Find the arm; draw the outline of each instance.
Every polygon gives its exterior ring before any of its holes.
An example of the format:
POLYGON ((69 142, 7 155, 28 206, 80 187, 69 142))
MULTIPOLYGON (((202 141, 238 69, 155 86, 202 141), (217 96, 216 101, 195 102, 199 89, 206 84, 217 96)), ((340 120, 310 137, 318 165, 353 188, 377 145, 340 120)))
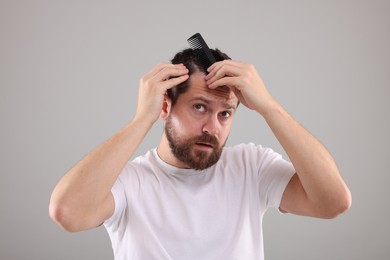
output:
POLYGON ((206 78, 209 87, 214 88, 225 85, 229 86, 236 94, 240 101, 247 107, 256 111, 264 118, 289 157, 296 170, 296 173, 287 186, 281 201, 280 209, 283 211, 301 215, 325 218, 332 218, 345 211, 350 207, 351 201, 350 191, 344 182, 332 157, 322 144, 291 117, 271 96, 268 92, 264 84, 253 65, 246 64, 234 61, 224 61, 216 63, 209 68, 209 74, 206 78))
POLYGON ((140 80, 137 112, 133 120, 119 132, 106 142, 90 153, 63 176, 55 188, 50 199, 49 212, 51 218, 67 231, 79 231, 98 226, 113 214, 114 210, 114 201, 111 192, 112 187, 124 166, 134 153, 147 133, 158 118, 161 111, 166 90, 188 79, 188 71, 183 65, 177 65, 161 63, 154 68, 140 80), (175 77, 168 80, 165 79, 175 77))

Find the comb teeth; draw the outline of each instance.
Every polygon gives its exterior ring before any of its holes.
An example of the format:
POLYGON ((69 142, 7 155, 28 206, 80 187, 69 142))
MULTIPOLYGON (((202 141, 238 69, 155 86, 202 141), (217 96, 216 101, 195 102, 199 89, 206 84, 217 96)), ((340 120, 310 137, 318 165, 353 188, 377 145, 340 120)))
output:
POLYGON ((216 62, 216 61, 211 51, 204 40, 202 36, 198 33, 196 33, 187 40, 190 46, 194 51, 196 56, 198 57, 201 64, 204 70, 207 71, 207 68, 211 66, 212 64, 216 62))

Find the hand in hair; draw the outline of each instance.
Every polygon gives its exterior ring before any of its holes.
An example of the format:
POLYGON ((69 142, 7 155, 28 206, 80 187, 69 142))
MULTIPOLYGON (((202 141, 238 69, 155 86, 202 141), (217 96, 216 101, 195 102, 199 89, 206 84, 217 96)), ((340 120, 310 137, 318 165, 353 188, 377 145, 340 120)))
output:
POLYGON ((151 123, 154 123, 158 118, 160 114, 163 104, 164 98, 165 93, 166 95, 167 90, 183 82, 189 78, 188 69, 184 65, 180 64, 160 63, 154 67, 151 71, 144 75, 140 80, 140 84, 139 88, 137 112, 135 117, 144 120, 150 120, 151 123))
POLYGON ((255 110, 264 116, 265 113, 274 106, 276 102, 268 92, 261 78, 253 65, 231 60, 225 60, 223 61, 217 62, 208 68, 208 74, 205 79, 210 89, 214 89, 223 86, 228 86, 236 95, 240 102, 250 109, 255 110))

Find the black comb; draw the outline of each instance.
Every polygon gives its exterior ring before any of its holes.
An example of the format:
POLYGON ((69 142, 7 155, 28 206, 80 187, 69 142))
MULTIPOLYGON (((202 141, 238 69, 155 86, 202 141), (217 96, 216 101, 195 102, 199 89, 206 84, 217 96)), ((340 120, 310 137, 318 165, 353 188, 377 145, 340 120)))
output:
POLYGON ((187 40, 190 46, 194 51, 196 56, 198 57, 201 64, 205 71, 207 71, 207 68, 211 66, 212 64, 216 62, 216 60, 200 33, 195 34, 189 38, 187 40))

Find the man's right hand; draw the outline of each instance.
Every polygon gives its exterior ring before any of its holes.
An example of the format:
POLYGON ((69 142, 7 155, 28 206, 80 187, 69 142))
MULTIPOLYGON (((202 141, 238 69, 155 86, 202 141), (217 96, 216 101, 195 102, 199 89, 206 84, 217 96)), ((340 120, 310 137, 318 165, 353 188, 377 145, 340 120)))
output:
POLYGON ((158 118, 162 109, 164 100, 164 95, 167 90, 181 83, 188 79, 188 70, 182 65, 176 65, 164 63, 160 63, 140 80, 139 96, 137 112, 135 118, 120 131, 104 143, 91 152, 64 175, 54 189, 50 200, 49 213, 53 220, 61 226, 65 230, 74 232, 84 230, 101 225, 107 219, 114 213, 115 203, 111 191, 112 187, 123 169, 140 144, 152 125, 158 118))
POLYGON ((149 72, 143 76, 140 80, 138 99, 138 106, 135 118, 144 120, 148 120, 148 122, 153 123, 158 119, 163 105, 164 97, 168 89, 169 89, 185 81, 189 78, 188 69, 182 64, 159 63, 149 72))

